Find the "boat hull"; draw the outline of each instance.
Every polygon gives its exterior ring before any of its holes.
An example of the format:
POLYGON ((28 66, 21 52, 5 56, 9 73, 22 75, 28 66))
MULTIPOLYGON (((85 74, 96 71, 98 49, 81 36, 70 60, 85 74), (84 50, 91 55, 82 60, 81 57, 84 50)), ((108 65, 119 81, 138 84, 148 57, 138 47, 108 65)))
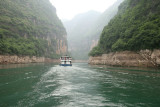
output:
POLYGON ((60 66, 72 66, 72 64, 60 64, 60 66))

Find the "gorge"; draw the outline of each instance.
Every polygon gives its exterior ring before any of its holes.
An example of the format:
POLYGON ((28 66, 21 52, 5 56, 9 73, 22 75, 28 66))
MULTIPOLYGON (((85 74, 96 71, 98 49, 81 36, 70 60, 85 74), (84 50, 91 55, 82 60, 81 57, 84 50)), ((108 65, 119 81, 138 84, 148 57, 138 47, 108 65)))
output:
MULTIPOLYGON (((131 58, 139 66, 141 65, 146 66, 152 66, 154 65, 159 66, 160 28, 160 14, 159 16, 160 2, 157 0, 152 1, 138 0, 134 1, 128 0, 117 0, 112 6, 107 9, 102 13, 97 12, 92 10, 85 13, 80 14, 76 16, 70 21, 63 21, 63 24, 57 15, 55 7, 51 4, 49 0, 33 0, 35 1, 30 0, 26 1, 22 0, 2 0, 0 4, 0 63, 20 63, 35 62, 39 62, 52 61, 52 59, 58 59, 62 55, 68 54, 68 49, 70 52, 70 54, 74 59, 82 61, 89 59, 89 64, 98 64, 130 66, 131 64, 127 64, 127 60, 130 60, 130 56, 131 58), (149 53, 149 56, 145 57, 141 52, 149 53), (147 62, 144 64, 139 64, 139 62, 147 62), (106 59, 109 55, 111 59, 106 59), (110 63, 105 61, 109 60, 110 63), (90 57, 88 57, 88 52, 90 57), (113 60, 118 58, 118 60, 113 60), (126 63, 124 64, 125 59, 126 63), (124 58, 122 54, 124 54, 124 58)), ((136 64, 132 65, 136 66, 136 64)))

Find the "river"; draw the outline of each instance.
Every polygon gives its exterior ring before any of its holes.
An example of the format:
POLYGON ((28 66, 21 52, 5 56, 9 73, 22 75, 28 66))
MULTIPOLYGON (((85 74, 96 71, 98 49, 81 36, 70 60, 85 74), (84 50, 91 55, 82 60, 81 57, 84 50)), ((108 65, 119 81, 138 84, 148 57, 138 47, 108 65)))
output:
POLYGON ((58 65, 49 63, 47 64, 18 64, 4 65, 0 65, 0 107, 160 107, 160 69, 156 69, 148 68, 150 69, 136 68, 112 67, 102 66, 92 66, 85 63, 73 63, 73 67, 62 67, 58 65))

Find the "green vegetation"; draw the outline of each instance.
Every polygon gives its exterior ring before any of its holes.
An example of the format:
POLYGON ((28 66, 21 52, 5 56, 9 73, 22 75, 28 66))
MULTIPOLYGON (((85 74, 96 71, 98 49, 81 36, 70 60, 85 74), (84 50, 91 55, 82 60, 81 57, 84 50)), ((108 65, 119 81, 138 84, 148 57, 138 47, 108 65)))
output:
POLYGON ((98 46, 95 46, 92 50, 91 52, 90 50, 89 56, 98 56, 103 54, 103 50, 98 46))
POLYGON ((56 49, 57 45, 56 39, 58 39, 66 41, 63 35, 66 35, 66 32, 61 22, 58 18, 56 14, 56 10, 51 4, 48 0, 1 0, 0 3, 0 54, 8 54, 15 55, 13 54, 20 55, 40 56, 53 57, 57 57, 56 53, 56 49))
MULTIPOLYGON (((103 53, 106 53, 116 51, 122 51, 127 50, 134 51, 138 51, 142 49, 149 49, 151 50, 160 48, 160 1, 158 0, 126 0, 120 5, 118 14, 114 17, 104 29, 101 35, 100 40, 98 45, 101 49, 99 50, 103 50, 103 53)), ((90 53, 91 56, 99 55, 99 51, 98 53, 99 48, 94 48, 90 53)))

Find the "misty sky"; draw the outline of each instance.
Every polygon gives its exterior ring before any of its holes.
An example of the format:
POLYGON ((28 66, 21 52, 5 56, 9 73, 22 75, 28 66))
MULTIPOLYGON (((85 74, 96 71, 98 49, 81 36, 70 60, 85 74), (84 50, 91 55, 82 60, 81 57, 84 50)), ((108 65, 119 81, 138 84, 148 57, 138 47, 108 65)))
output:
POLYGON ((57 14, 60 19, 71 19, 76 15, 80 13, 82 13, 86 12, 90 10, 95 10, 101 12, 103 12, 116 1, 118 0, 50 0, 52 4, 56 7, 57 11, 57 14))

